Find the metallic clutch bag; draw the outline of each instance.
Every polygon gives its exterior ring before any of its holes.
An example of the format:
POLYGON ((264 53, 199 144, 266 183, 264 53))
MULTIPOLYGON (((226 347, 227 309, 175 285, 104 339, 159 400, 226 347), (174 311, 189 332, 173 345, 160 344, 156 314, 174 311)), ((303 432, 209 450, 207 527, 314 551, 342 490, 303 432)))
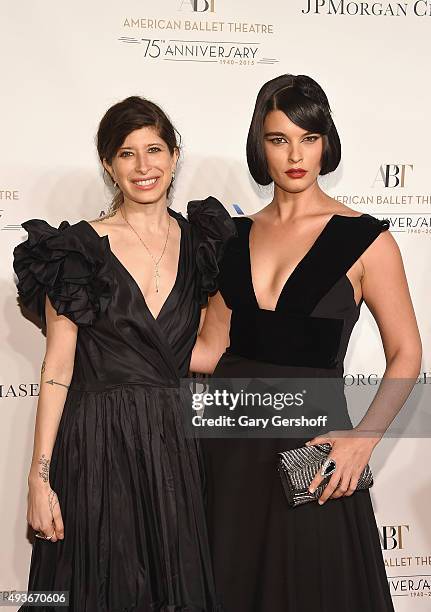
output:
MULTIPOLYGON (((317 501, 327 485, 331 475, 335 469, 335 462, 332 470, 325 469, 324 464, 328 464, 327 459, 331 449, 331 445, 327 443, 313 446, 307 446, 286 451, 279 453, 280 457, 278 468, 285 494, 289 505, 293 507, 312 501, 317 501), (321 471, 324 468, 325 477, 321 484, 314 493, 309 493, 308 488, 316 473, 321 471)), ((373 475, 368 464, 364 469, 358 481, 357 489, 365 489, 370 488, 373 484, 373 475)))

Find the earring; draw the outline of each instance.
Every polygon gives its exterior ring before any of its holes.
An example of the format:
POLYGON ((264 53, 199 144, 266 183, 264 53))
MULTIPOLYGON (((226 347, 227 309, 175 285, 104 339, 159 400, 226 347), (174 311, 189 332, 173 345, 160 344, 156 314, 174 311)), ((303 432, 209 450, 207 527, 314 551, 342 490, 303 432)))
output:
POLYGON ((173 183, 175 179, 175 171, 176 170, 172 171, 172 177, 171 182, 173 183))

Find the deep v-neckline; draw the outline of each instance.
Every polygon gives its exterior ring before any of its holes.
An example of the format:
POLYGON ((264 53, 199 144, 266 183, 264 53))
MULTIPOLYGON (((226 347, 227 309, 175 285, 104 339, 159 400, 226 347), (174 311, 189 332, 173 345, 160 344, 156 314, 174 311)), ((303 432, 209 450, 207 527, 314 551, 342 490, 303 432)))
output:
POLYGON ((333 214, 326 223, 321 230, 310 247, 294 267, 292 271, 285 281, 276 301, 274 309, 263 308, 259 305, 253 281, 253 275, 251 261, 250 234, 252 226, 254 222, 250 217, 243 217, 249 220, 248 229, 246 236, 247 250, 247 258, 249 282, 254 302, 257 308, 262 311, 276 312, 292 280, 299 272, 301 268, 327 232, 334 219, 340 216, 347 216, 343 215, 333 214))
MULTIPOLYGON (((174 293, 178 284, 180 275, 184 238, 184 231, 180 222, 176 218, 180 231, 180 242, 176 276, 173 284, 157 315, 154 315, 148 305, 146 298, 138 283, 126 266, 124 264, 112 250, 108 235, 101 236, 89 222, 83 219, 83 221, 99 239, 106 239, 109 247, 109 251, 114 261, 119 265, 129 278, 137 293, 141 299, 146 310, 149 315, 156 323, 159 322, 161 315, 174 293)), ((175 218, 175 217, 168 208, 168 213, 171 217, 175 218)))

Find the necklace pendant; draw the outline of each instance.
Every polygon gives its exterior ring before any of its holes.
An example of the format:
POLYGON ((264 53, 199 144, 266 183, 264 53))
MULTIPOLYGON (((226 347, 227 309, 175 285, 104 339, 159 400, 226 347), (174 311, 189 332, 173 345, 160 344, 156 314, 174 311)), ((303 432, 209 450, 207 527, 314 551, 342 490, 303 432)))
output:
POLYGON ((148 254, 151 258, 154 264, 155 270, 154 274, 155 278, 155 287, 157 294, 159 291, 159 281, 160 275, 158 269, 158 265, 162 258, 165 253, 170 231, 171 217, 168 213, 168 229, 167 233, 166 238, 162 252, 157 262, 154 257, 143 240, 133 227, 129 222, 123 213, 122 206, 120 206, 119 210, 125 222, 137 237, 142 244, 145 248, 148 254))

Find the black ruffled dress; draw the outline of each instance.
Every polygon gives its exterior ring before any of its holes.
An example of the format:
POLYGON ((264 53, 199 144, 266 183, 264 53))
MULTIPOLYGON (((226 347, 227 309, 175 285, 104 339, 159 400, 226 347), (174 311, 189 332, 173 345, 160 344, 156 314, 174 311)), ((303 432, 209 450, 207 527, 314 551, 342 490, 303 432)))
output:
MULTIPOLYGON (((188 203, 188 221, 180 214, 168 209, 170 215, 177 219, 182 231, 177 279, 157 318, 153 317, 135 280, 110 250, 109 237, 100 237, 86 220, 70 225, 64 220, 57 229, 38 219, 22 224, 30 236, 14 250, 14 268, 18 278, 18 290, 22 304, 44 318, 45 294, 57 311, 79 325, 73 378, 68 392, 51 459, 50 484, 58 496, 65 526, 65 540, 54 543, 37 539, 33 546, 28 590, 69 591, 71 612, 206 612, 217 610, 205 522, 201 458, 198 443, 186 435, 179 394, 180 378, 186 377, 199 323, 201 306, 216 288, 217 264, 226 243, 235 233, 235 225, 219 201, 209 198, 188 203)), ((49 607, 49 611, 65 609, 49 607)))

